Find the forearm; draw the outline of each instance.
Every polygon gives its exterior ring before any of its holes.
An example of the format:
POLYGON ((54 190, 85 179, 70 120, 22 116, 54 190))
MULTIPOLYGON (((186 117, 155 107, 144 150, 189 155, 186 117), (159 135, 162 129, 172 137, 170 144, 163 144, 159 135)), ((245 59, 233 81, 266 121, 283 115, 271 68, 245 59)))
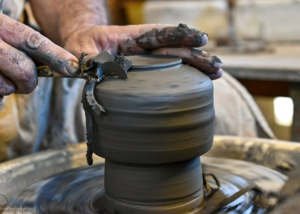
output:
POLYGON ((108 20, 106 4, 106 0, 50 0, 30 0, 33 12, 37 21, 41 27, 44 34, 53 41, 58 44, 63 46, 68 37, 78 30, 91 27, 97 25, 108 25, 108 20))

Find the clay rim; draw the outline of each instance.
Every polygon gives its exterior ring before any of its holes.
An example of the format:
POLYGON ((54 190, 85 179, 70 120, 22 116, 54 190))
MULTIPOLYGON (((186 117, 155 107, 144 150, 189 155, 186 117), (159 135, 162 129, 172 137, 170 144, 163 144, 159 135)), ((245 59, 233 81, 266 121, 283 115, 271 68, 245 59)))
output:
POLYGON ((182 59, 175 56, 159 55, 137 55, 135 56, 127 56, 128 59, 132 61, 132 66, 129 71, 137 71, 140 69, 148 69, 150 70, 155 68, 155 69, 159 68, 170 67, 176 66, 182 63, 182 59))

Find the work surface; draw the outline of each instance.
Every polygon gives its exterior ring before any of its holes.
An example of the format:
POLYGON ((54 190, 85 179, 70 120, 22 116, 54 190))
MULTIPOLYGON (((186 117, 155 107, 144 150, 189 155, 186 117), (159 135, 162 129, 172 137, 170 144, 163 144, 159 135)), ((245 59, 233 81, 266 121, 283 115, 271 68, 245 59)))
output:
POLYGON ((222 61, 224 70, 239 80, 248 90, 252 95, 265 96, 288 96, 292 98, 294 105, 294 112, 292 129, 291 134, 291 140, 293 141, 300 142, 300 63, 300 44, 287 44, 283 45, 277 45, 270 48, 271 51, 251 53, 231 53, 223 50, 218 52, 218 50, 214 51, 213 53, 218 55, 222 61))
POLYGON ((223 63, 223 67, 226 71, 232 75, 237 78, 249 79, 264 80, 272 80, 283 81, 300 82, 300 45, 294 44, 290 44, 288 45, 279 45, 271 49, 273 50, 268 52, 248 53, 220 53, 216 53, 221 59, 223 63))

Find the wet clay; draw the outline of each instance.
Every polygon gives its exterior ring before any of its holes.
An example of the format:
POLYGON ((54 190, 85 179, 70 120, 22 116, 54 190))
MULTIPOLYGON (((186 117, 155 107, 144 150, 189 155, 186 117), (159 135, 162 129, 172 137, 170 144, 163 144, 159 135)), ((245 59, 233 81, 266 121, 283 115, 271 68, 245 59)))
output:
POLYGON ((156 29, 154 28, 150 31, 148 31, 141 35, 136 38, 135 39, 137 45, 142 48, 148 50, 158 46, 174 47, 183 46, 198 47, 203 45, 204 43, 203 36, 207 36, 207 34, 196 29, 190 28, 185 24, 180 24, 176 27, 166 27, 161 30, 156 29))
POLYGON ((203 185, 201 165, 199 157, 186 161, 170 164, 147 165, 135 164, 121 164, 117 162, 106 160, 105 163, 105 181, 104 185, 105 189, 104 202, 104 207, 111 213, 123 213, 160 214, 183 213, 193 210, 201 205, 204 199, 203 185))
POLYGON ((180 64, 166 68, 159 68, 149 71, 145 68, 138 71, 131 70, 128 74, 128 78, 124 80, 113 77, 108 77, 100 84, 95 89, 94 95, 98 103, 102 105, 107 113, 98 115, 93 113, 93 127, 94 153, 100 156, 111 160, 130 163, 155 164, 164 164, 187 160, 206 153, 211 148, 213 137, 213 122, 214 118, 213 97, 213 86, 211 81, 208 77, 197 70, 187 65, 180 64))
POLYGON ((211 55, 200 49, 198 47, 202 46, 206 44, 208 40, 208 35, 205 33, 196 29, 190 28, 184 24, 179 24, 176 28, 175 26, 163 27, 165 28, 159 27, 153 28, 133 38, 126 38, 122 41, 118 51, 123 52, 127 55, 146 54, 150 54, 171 55, 178 56, 182 57, 185 64, 189 64, 207 74, 215 80, 217 73, 220 77, 220 69, 222 64, 221 60, 216 56, 211 55))
MULTIPOLYGON (((214 71, 217 72, 221 66, 222 65, 222 61, 216 56, 210 54, 200 49, 196 48, 192 48, 191 51, 191 55, 193 59, 196 63, 196 65, 200 66, 201 65, 203 73, 208 74, 212 73, 213 69, 211 68, 215 68, 214 71)), ((188 59, 184 58, 183 57, 183 61, 184 63, 188 62, 188 59)))
POLYGON ((107 77, 94 88, 94 99, 104 107, 105 113, 98 114, 89 107, 83 95, 83 102, 86 113, 88 131, 87 136, 93 147, 91 152, 106 159, 105 174, 105 192, 103 202, 104 208, 111 213, 167 214, 188 212, 197 209, 203 204, 204 198, 202 172, 199 156, 207 152, 212 147, 214 114, 213 101, 213 87, 211 79, 193 67, 181 64, 180 58, 167 56, 137 56, 132 58, 133 62, 132 68, 128 72, 128 79, 122 79, 112 76, 107 77))

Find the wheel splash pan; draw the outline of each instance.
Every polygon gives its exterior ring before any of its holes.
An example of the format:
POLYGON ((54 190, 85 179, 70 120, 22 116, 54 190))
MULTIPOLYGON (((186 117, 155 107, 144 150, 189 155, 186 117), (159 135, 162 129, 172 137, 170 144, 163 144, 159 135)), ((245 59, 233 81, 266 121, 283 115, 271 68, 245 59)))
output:
MULTIPOLYGON (((100 198, 103 191, 103 159, 95 157, 96 166, 90 167, 86 167, 85 158, 85 144, 79 144, 61 149, 47 151, 38 153, 7 162, 0 165, 0 176, 1 174, 0 187, 1 195, 5 196, 10 202, 10 204, 25 205, 41 212, 54 209, 59 209, 54 212, 64 213, 89 213, 98 212, 101 207, 100 198)), ((223 153, 216 156, 224 158, 207 157, 202 157, 203 167, 205 171, 209 171, 217 176, 220 179, 222 195, 229 197, 243 188, 253 182, 262 189, 266 191, 279 191, 284 183, 286 178, 284 175, 264 167, 241 161, 225 159, 223 154, 233 155, 237 157, 237 153, 232 153, 234 146, 239 147, 239 144, 248 144, 248 149, 253 151, 264 144, 265 160, 270 158, 265 151, 281 148, 280 151, 281 156, 285 156, 288 152, 295 151, 299 153, 299 145, 295 144, 290 145, 295 147, 288 149, 285 142, 279 142, 257 139, 249 139, 226 137, 216 137, 214 145, 211 151, 208 155, 213 157, 215 153, 223 153)), ((251 209, 252 193, 248 192, 235 200, 227 206, 223 207, 223 211, 230 213, 234 210, 247 210, 251 209)), ((216 200, 212 201, 209 199, 206 205, 219 203, 216 200)), ((297 163, 293 160, 294 154, 289 154, 289 160, 297 163)), ((215 183, 209 178, 208 181, 212 186, 215 183)), ((202 213, 209 213, 210 209, 208 208, 202 213)), ((253 159, 254 157, 248 156, 249 160, 253 159)), ((244 157, 244 152, 239 156, 244 157)), ((283 157, 280 161, 284 161, 283 157)), ((280 171, 287 171, 286 169, 280 171)))

